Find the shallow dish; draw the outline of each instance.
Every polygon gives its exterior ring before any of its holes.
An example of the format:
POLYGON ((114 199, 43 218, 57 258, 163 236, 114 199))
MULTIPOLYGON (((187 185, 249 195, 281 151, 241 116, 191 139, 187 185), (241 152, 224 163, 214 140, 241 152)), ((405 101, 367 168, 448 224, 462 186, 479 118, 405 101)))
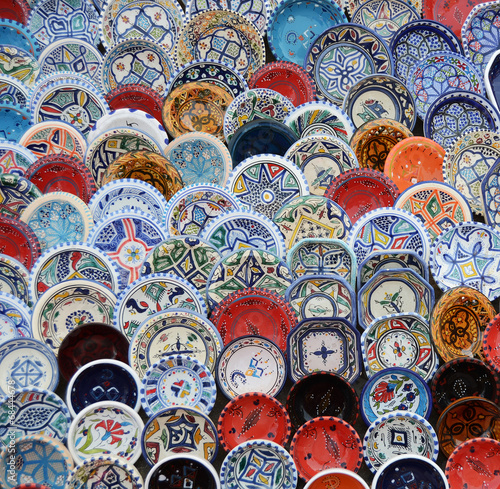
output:
POLYGON ((494 370, 498 373, 500 373, 500 355, 499 351, 500 339, 500 315, 495 315, 488 324, 483 336, 483 351, 485 359, 494 370))
POLYGON ((15 296, 6 292, 0 291, 0 316, 3 316, 2 320, 7 329, 14 328, 18 331, 14 336, 30 338, 33 336, 32 327, 32 312, 28 304, 15 296))
POLYGON ((37 58, 42 50, 41 45, 27 26, 17 21, 7 18, 0 21, 0 32, 3 43, 19 47, 27 51, 37 58))
POLYGON ((16 297, 28 305, 30 305, 28 284, 30 273, 24 265, 16 259, 5 254, 0 254, 0 289, 6 293, 16 297))
POLYGON ((328 489, 332 486, 341 489, 369 489, 368 484, 358 475, 356 473, 346 469, 338 468, 333 469, 328 469, 322 470, 315 475, 308 481, 304 487, 304 489, 328 489))

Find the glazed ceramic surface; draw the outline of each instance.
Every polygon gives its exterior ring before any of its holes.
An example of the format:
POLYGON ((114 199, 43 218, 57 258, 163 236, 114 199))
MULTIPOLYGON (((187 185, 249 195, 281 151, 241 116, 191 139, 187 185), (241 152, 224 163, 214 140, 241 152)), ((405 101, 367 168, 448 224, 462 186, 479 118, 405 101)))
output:
POLYGON ((42 196, 41 192, 35 185, 25 178, 14 174, 0 174, 0 215, 10 217, 19 220, 19 217, 29 204, 42 196))
POLYGON ((30 304, 29 296, 28 283, 30 275, 28 271, 24 265, 16 259, 9 256, 0 254, 0 288, 1 290, 18 298, 26 304, 30 304))
POLYGON ((494 316, 488 324, 487 328, 483 336, 483 350, 485 358, 489 365, 494 368, 497 373, 500 373, 500 355, 499 351, 500 349, 498 340, 500 332, 500 317, 494 316))
POLYGON ((482 209, 486 222, 491 226, 497 230, 500 230, 500 217, 499 212, 498 197, 497 195, 499 186, 498 175, 499 174, 498 165, 495 163, 487 172, 481 182, 481 187, 482 209))
POLYGON ((0 215, 0 243, 2 247, 3 253, 16 259, 29 270, 30 270, 34 263, 41 254, 40 245, 36 236, 29 226, 19 220, 5 216, 0 215))
POLYGON ((30 307, 26 304, 30 304, 29 302, 25 302, 13 295, 6 292, 0 291, 0 314, 3 321, 4 333, 11 329, 17 329, 17 334, 12 335, 15 337, 23 337, 30 338, 33 336, 32 327, 32 313, 30 307))
MULTIPOLYGON (((4 140, 0 142, 0 168, 3 173, 13 173, 23 177, 27 170, 36 160, 35 155, 20 144, 10 141, 4 140)), ((0 91, 2 86, 0 83, 0 91)))

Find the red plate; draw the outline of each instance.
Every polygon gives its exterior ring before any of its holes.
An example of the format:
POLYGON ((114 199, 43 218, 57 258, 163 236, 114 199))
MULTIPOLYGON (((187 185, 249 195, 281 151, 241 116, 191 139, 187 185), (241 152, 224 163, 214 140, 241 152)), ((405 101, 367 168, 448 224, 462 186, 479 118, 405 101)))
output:
POLYGON ((29 16, 31 11, 31 8, 26 0, 2 0, 0 7, 0 18, 13 20, 25 25, 27 25, 29 16))
POLYGON ((280 93, 286 97, 296 106, 316 100, 316 91, 315 84, 311 76, 301 67, 295 63, 283 61, 276 61, 265 65, 256 71, 249 81, 249 88, 268 88, 280 93))
POLYGON ((318 417, 307 422, 299 428, 292 440, 290 452, 294 460, 300 477, 307 481, 322 470, 334 468, 344 468, 356 472, 360 469, 363 458, 362 442, 358 434, 351 425, 336 417, 318 417))
POLYGON ((37 160, 26 172, 25 177, 32 182, 44 193, 60 191, 71 193, 87 203, 94 194, 96 190, 95 182, 90 171, 82 162, 63 154, 51 154, 43 157, 37 160))
POLYGON ((297 325, 298 321, 294 311, 284 297, 268 290, 255 288, 247 288, 232 293, 219 303, 211 313, 210 319, 220 333, 225 346, 234 339, 249 335, 257 335, 262 336, 274 342, 282 351, 286 351, 286 341, 288 333, 297 325))
POLYGON ((399 190, 392 180, 379 171, 367 168, 361 168, 346 171, 337 176, 330 184, 325 193, 325 197, 329 198, 345 210, 353 224, 361 217, 370 211, 382 207, 392 207, 399 194, 399 190))
POLYGON ((255 439, 267 439, 284 446, 289 440, 291 432, 291 422, 285 407, 273 397, 263 393, 253 392, 240 395, 229 402, 220 414, 218 422, 218 434, 220 443, 225 450, 229 451, 245 441, 255 439))
POLYGON ((485 359, 496 372, 500 373, 500 314, 498 314, 491 319, 483 335, 483 350, 485 359))
POLYGON ((41 254, 41 250, 39 242, 36 236, 27 224, 19 220, 0 215, 0 252, 11 257, 16 259, 21 263, 29 270, 41 254))

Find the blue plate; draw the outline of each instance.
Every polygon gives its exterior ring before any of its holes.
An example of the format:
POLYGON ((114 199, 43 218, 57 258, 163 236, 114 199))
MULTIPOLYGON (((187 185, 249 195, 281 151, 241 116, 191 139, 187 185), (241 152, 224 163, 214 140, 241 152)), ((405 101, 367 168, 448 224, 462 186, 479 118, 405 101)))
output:
POLYGON ((41 45, 33 34, 29 27, 10 19, 0 19, 0 39, 2 39, 2 45, 10 45, 15 46, 23 50, 29 52, 36 60, 39 56, 42 48, 41 45))
POLYGON ((19 142, 22 136, 32 124, 28 110, 22 106, 16 103, 9 103, 4 101, 0 105, 0 138, 8 141, 19 142))
POLYGON ((16 104, 22 107, 26 106, 28 101, 29 91, 28 87, 19 79, 13 76, 7 75, 0 72, 0 104, 16 104))
POLYGON ((3 321, 16 327, 20 336, 30 338, 32 337, 32 313, 26 302, 6 292, 0 291, 0 317, 3 317, 3 321))
POLYGON ((0 290, 16 297, 28 305, 30 305, 28 284, 30 275, 30 273, 23 264, 14 258, 4 254, 0 254, 0 290))

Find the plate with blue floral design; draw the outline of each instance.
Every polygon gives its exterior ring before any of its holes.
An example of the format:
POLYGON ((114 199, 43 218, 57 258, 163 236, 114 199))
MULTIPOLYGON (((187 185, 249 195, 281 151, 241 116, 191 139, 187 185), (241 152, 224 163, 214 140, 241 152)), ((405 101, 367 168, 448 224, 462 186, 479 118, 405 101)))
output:
POLYGON ((9 256, 4 254, 0 254, 0 288, 2 292, 8 293, 18 298, 26 304, 30 304, 28 286, 30 273, 22 263, 15 258, 9 256))
POLYGON ((29 338, 33 336, 32 331, 32 315, 31 310, 27 304, 30 303, 23 301, 14 295, 0 290, 0 315, 4 327, 16 327, 18 334, 14 336, 26 337, 29 338))

